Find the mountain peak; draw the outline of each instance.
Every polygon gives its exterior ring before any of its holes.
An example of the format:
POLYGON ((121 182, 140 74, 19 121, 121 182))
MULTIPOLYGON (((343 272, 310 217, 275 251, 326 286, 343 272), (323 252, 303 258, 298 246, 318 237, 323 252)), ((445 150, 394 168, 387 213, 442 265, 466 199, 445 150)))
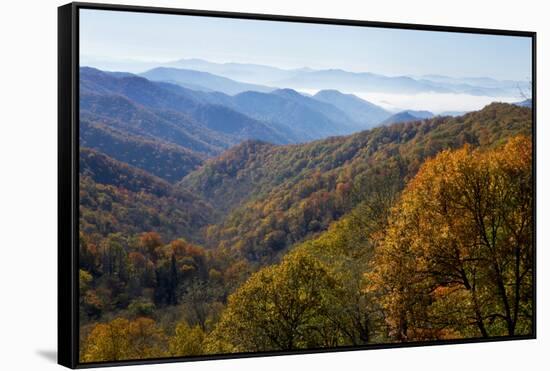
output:
POLYGON ((405 110, 397 113, 389 117, 380 123, 382 125, 386 125, 390 124, 408 122, 413 121, 417 121, 427 119, 434 117, 434 114, 428 111, 405 110))
POLYGON ((345 94, 335 89, 322 89, 324 90, 320 90, 313 96, 330 95, 345 95, 345 94))
POLYGON ((277 89, 272 92, 274 94, 290 97, 303 97, 303 95, 296 91, 296 90, 288 88, 284 88, 280 89, 277 89))

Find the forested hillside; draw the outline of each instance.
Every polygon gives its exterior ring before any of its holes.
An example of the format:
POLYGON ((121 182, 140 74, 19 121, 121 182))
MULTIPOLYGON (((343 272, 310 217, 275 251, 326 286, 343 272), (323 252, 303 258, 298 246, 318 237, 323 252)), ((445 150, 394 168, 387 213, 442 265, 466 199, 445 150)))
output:
POLYGON ((206 156, 183 147, 172 143, 166 143, 152 139, 141 137, 116 129, 109 125, 99 122, 91 123, 85 120, 80 121, 80 143, 81 147, 93 148, 115 159, 129 164, 171 182, 179 181, 190 172, 194 170, 205 160, 206 156))
POLYGON ((466 144, 484 147, 492 147, 517 134, 530 135, 530 110, 506 104, 492 104, 480 111, 455 118, 445 117, 383 127, 345 137, 340 137, 295 146, 275 146, 259 142, 246 142, 230 150, 218 158, 206 162, 200 169, 184 178, 180 186, 209 200, 227 215, 221 223, 207 228, 207 245, 231 247, 253 261, 270 262, 289 246, 323 230, 362 200, 364 192, 377 178, 394 177, 398 189, 415 174, 424 160, 445 149, 459 148, 466 144))
POLYGON ((455 118, 441 117, 383 127, 343 137, 336 137, 299 145, 276 145, 259 141, 247 141, 204 163, 175 185, 96 151, 83 148, 81 154, 80 314, 82 343, 81 360, 93 361, 293 349, 528 334, 532 331, 532 245, 531 109, 496 102, 479 111, 455 118))
POLYGON ((105 155, 90 149, 82 148, 80 152, 80 232, 94 236, 98 241, 112 233, 121 234, 126 236, 146 231, 156 231, 166 238, 174 238, 182 236, 189 238, 199 238, 199 230, 213 219, 216 213, 211 205, 188 191, 174 188, 170 183, 124 163, 112 159, 105 155))
POLYGON ((423 164, 419 172, 406 186, 401 196, 394 189, 380 188, 372 190, 366 199, 319 237, 298 245, 282 259, 281 263, 264 268, 255 274, 231 296, 218 324, 204 343, 206 350, 212 352, 266 351, 379 343, 492 337, 530 334, 532 330, 532 243, 533 223, 532 216, 531 139, 518 135, 489 151, 466 146, 458 150, 445 150, 423 164), (504 187, 508 193, 499 192, 504 187))
MULTIPOLYGON (((359 131, 390 113, 352 95, 327 90, 311 97, 289 89, 238 92, 234 96, 184 83, 154 82, 139 76, 84 68, 81 72, 79 192, 80 198, 80 357, 83 362, 359 345, 378 343, 530 334, 532 330, 532 257, 531 108, 497 102, 463 116, 426 118, 359 131)), ((225 81, 229 90, 249 86, 225 81)))

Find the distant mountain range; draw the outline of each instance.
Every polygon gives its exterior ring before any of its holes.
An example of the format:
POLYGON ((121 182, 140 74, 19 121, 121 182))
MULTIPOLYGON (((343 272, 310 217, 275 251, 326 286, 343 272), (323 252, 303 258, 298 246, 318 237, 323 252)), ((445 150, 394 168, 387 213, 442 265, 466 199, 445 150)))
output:
POLYGON ((194 59, 182 59, 167 63, 166 66, 171 67, 188 69, 207 72, 239 81, 250 83, 268 85, 274 82, 289 78, 303 72, 314 71, 307 68, 297 69, 292 69, 288 70, 270 66, 256 64, 240 63, 220 63, 210 62, 205 60, 192 58, 194 59))
MULTIPOLYGON (((219 94, 214 94, 209 97, 201 96, 210 103, 230 106, 255 118, 272 122, 278 125, 292 125, 289 129, 296 128, 294 120, 283 112, 290 110, 294 111, 293 118, 298 118, 305 123, 315 119, 316 128, 320 136, 343 134, 372 127, 378 124, 390 115, 387 111, 380 107, 350 94, 343 94, 336 90, 329 90, 321 91, 311 98, 290 89, 276 89, 261 85, 243 83, 209 73, 183 69, 159 67, 148 71, 140 75, 154 81, 169 82, 194 90, 204 92, 216 92, 228 95, 235 95, 246 93, 234 98, 226 97, 219 94), (262 95, 256 93, 271 93, 302 106, 298 108, 293 105, 289 106, 286 100, 281 107, 280 101, 273 97, 266 94, 262 95), (307 108, 317 112, 304 113, 300 110, 307 108), (254 101, 254 106, 248 104, 247 97, 254 101), (337 126, 348 127, 348 130, 340 130, 337 126), (316 117, 319 113, 323 114, 325 118, 316 117), (327 118, 334 123, 326 123, 327 118)), ((312 139, 311 135, 307 135, 308 139, 312 139)), ((307 127, 307 133, 312 128, 307 127)))
MULTIPOLYGON (((81 71, 81 118, 87 122, 81 135, 94 148, 98 148, 100 140, 91 141, 101 133, 104 143, 121 143, 120 139, 112 138, 117 130, 130 134, 126 141, 137 140, 158 141, 180 146, 191 151, 190 156, 198 159, 201 154, 211 156, 232 145, 246 139, 258 139, 277 144, 303 142, 331 136, 348 134, 373 127, 390 114, 382 108, 354 96, 333 91, 321 93, 315 96, 307 96, 290 89, 277 89, 270 92, 247 91, 232 95, 210 89, 207 85, 220 81, 228 88, 237 90, 257 87, 208 74, 172 69, 167 70, 161 69, 150 71, 144 75, 154 74, 163 81, 151 81, 146 78, 128 73, 114 73, 83 67, 81 71), (177 77, 177 84, 164 81, 163 76, 169 81, 176 80, 163 74, 157 75, 158 71, 168 71, 170 76, 177 77), (200 76, 205 77, 205 82, 201 83, 200 76), (183 86, 195 86, 195 90, 183 86)), ((181 170, 176 170, 169 174, 155 174, 169 180, 182 174, 181 170)), ((117 146, 110 146, 111 155, 122 160, 124 155, 115 153, 117 146)), ((182 169, 199 162, 188 158, 182 169)))
POLYGON ((206 72, 196 71, 192 70, 162 67, 157 67, 141 74, 141 76, 153 81, 161 81, 174 83, 193 90, 208 91, 215 91, 222 92, 226 94, 233 95, 247 91, 253 91, 268 92, 275 89, 256 84, 243 83, 227 78, 219 76, 206 72))
POLYGON ((169 142, 173 142, 199 152, 208 153, 217 153, 221 149, 244 139, 259 139, 277 143, 285 143, 291 141, 267 124, 254 119, 224 105, 210 103, 194 91, 173 85, 153 82, 135 75, 125 75, 121 77, 90 68, 81 68, 81 110, 84 115, 89 114, 117 120, 135 134, 156 137, 169 142))
MULTIPOLYGON (((371 92, 401 94, 408 93, 457 93, 478 96, 505 97, 513 97, 518 96, 519 92, 530 89, 530 81, 498 80, 486 77, 469 77, 459 78, 433 74, 417 76, 388 76, 367 72, 352 72, 339 69, 313 69, 308 67, 292 69, 285 69, 264 65, 245 63, 217 63, 195 58, 191 59, 182 59, 170 62, 105 61, 97 58, 84 57, 83 61, 91 65, 110 70, 122 70, 136 72, 143 72, 158 67, 172 68, 204 72, 231 79, 241 83, 260 85, 260 91, 265 91, 266 87, 281 88, 291 88, 296 90, 309 89, 315 90, 336 89, 345 92, 371 92)), ((228 91, 238 91, 240 87, 233 87, 229 84, 228 91)), ((187 81, 187 87, 196 88, 193 84, 187 81)))
POLYGON ((406 76, 387 76, 366 72, 352 72, 339 69, 330 69, 318 70, 310 68, 286 69, 263 65, 240 63, 216 63, 198 59, 181 59, 176 61, 167 63, 166 66, 189 69, 206 72, 243 82, 284 88, 321 90, 326 89, 335 89, 347 92, 365 92, 396 93, 400 94, 433 92, 438 93, 459 93, 472 95, 502 97, 517 96, 519 91, 528 89, 530 83, 526 81, 500 80, 485 77, 459 78, 440 75, 406 76))
POLYGON ((516 95, 518 92, 518 88, 523 88, 529 85, 529 81, 500 80, 486 77, 465 77, 459 78, 432 74, 430 75, 425 75, 415 78, 419 80, 427 80, 433 82, 440 83, 467 88, 467 86, 474 87, 483 87, 487 89, 512 89, 516 95))
POLYGON ((254 91, 248 91, 232 96, 217 92, 190 92, 196 99, 209 104, 223 105, 266 123, 287 135, 290 142, 302 142, 334 135, 340 135, 369 128, 368 126, 351 119, 349 114, 332 105, 301 94, 291 89, 277 89, 270 93, 265 93, 254 91))
POLYGON ((329 69, 327 70, 311 71, 298 73, 292 77, 273 82, 274 86, 285 86, 297 89, 322 89, 328 87, 339 90, 350 92, 369 92, 406 94, 427 92, 446 93, 450 93, 454 92, 453 90, 441 85, 427 81, 419 81, 406 76, 393 77, 389 77, 366 72, 360 73, 350 72, 338 69, 329 69))

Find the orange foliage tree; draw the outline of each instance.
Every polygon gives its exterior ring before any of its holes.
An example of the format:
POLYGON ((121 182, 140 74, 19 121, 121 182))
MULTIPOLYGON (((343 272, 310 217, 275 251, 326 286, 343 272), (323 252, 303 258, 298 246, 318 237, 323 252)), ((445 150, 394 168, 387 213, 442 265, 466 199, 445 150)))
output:
POLYGON ((532 150, 530 138, 520 136, 511 139, 502 147, 488 151, 474 150, 467 146, 457 151, 444 151, 425 163, 415 178, 408 184, 390 217, 389 226, 377 251, 372 271, 366 275, 370 282, 366 290, 383 291, 383 305, 392 337, 398 341, 456 337, 484 337, 523 334, 528 334, 532 329, 532 258, 533 212, 532 150))

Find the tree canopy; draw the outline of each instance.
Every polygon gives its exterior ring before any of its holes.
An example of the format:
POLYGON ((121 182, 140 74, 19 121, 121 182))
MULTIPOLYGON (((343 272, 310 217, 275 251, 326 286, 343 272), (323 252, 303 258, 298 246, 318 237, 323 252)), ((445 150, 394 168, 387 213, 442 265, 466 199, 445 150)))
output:
POLYGON ((486 151, 467 146, 457 151, 444 151, 425 163, 417 175, 407 186, 391 215, 388 228, 371 265, 374 270, 367 276, 373 282, 369 290, 383 291, 383 306, 394 338, 398 340, 412 340, 447 337, 486 337, 529 333, 532 328, 532 261, 533 210, 532 151, 530 138, 520 136, 512 139, 505 145, 497 149, 486 151))

